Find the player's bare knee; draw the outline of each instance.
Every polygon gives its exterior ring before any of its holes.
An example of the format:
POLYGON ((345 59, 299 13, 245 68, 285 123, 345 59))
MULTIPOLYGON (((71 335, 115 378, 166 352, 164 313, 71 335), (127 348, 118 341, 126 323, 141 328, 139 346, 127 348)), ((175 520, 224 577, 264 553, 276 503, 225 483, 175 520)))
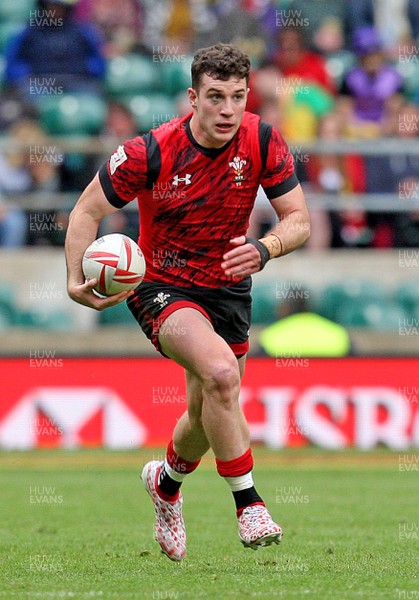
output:
POLYGON ((222 403, 227 404, 238 401, 237 400, 240 384, 240 374, 236 361, 226 361, 220 364, 215 364, 209 372, 203 379, 203 386, 204 394, 208 395, 222 403))

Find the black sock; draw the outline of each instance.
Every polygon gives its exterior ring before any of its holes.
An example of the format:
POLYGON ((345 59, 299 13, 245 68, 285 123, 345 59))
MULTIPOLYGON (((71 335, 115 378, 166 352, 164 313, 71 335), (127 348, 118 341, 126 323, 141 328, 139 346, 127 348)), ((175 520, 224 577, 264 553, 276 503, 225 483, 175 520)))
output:
POLYGON ((256 491, 254 486, 243 490, 237 491, 232 491, 233 495, 236 505, 236 510, 239 510, 251 504, 258 503, 263 503, 262 499, 256 491))
POLYGON ((167 473, 163 464, 159 477, 158 486, 161 492, 169 496, 175 496, 179 489, 182 483, 174 480, 167 473))

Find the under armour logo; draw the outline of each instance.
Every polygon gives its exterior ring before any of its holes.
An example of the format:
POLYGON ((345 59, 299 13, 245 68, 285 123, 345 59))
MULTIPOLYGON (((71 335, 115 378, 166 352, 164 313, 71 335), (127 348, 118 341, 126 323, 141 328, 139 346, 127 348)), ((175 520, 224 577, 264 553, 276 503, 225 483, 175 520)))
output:
POLYGON ((180 183, 178 182, 183 182, 186 184, 184 185, 189 185, 191 182, 191 174, 186 174, 186 176, 182 178, 177 175, 174 176, 172 184, 176 186, 180 183))

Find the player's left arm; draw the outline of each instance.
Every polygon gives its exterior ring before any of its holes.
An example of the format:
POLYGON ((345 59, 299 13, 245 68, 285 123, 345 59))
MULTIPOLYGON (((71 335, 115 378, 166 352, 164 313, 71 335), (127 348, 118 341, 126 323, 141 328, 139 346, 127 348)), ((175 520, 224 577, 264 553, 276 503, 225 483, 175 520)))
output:
POLYGON ((278 222, 275 227, 262 238, 258 240, 252 240, 243 236, 234 237, 230 242, 235 248, 224 255, 222 266, 225 270, 226 274, 235 278, 242 278, 257 272, 263 268, 268 260, 288 254, 304 244, 310 234, 310 219, 303 192, 300 183, 285 194, 270 200, 278 218, 278 222))
POLYGON ((260 240, 269 250, 269 258, 274 258, 288 254, 301 246, 306 242, 310 235, 310 219, 302 188, 299 184, 288 192, 281 196, 273 199, 271 203, 275 211, 278 218, 278 222, 275 227, 260 240))

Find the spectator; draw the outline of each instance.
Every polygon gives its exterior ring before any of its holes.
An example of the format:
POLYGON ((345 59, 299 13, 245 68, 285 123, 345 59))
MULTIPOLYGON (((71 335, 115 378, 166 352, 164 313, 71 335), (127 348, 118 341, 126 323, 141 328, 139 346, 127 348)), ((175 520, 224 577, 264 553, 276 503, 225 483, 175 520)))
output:
POLYGON ((408 0, 408 16, 411 26, 412 32, 412 36, 415 40, 419 42, 419 4, 417 0, 408 0))
MULTIPOLYGON (((260 114, 265 104, 269 104, 274 103, 276 112, 279 113, 278 98, 278 84, 282 76, 280 70, 274 65, 268 62, 257 69, 251 71, 249 83, 249 93, 247 105, 247 110, 260 114)), ((276 121, 269 120, 268 122, 276 127, 279 125, 276 121)), ((280 118, 278 113, 275 119, 280 118)))
MULTIPOLYGON (((396 216, 394 227, 394 235, 395 245, 398 247, 419 248, 419 210, 414 210, 410 212, 401 213, 396 216)), ((412 180, 412 184, 416 190, 416 194, 418 193, 419 179, 412 180)))
POLYGON ((265 40, 265 32, 263 27, 254 13, 246 8, 240 0, 219 0, 214 3, 213 12, 213 26, 210 30, 198 32, 194 42, 194 48, 206 47, 219 42, 235 44, 250 56, 254 64, 259 64, 265 58, 267 47, 265 40))
MULTIPOLYGON (((56 146, 50 144, 46 135, 42 128, 35 120, 29 119, 21 119, 12 125, 9 132, 11 141, 26 147, 14 153, 14 167, 18 166, 21 174, 20 177, 19 189, 13 190, 20 193, 38 191, 57 191, 59 188, 59 169, 64 157, 56 146)), ((15 186, 18 185, 15 178, 15 186)))
MULTIPOLYGON (((307 164, 307 170, 311 187, 314 191, 321 192, 335 196, 338 202, 339 193, 360 193, 365 192, 365 165, 362 157, 354 154, 338 155, 332 153, 315 156, 311 156, 307 164)), ((311 210, 312 217, 318 225, 317 231, 309 242, 309 247, 315 248, 336 247, 342 247, 351 248, 368 246, 371 240, 371 233, 368 227, 366 212, 360 207, 356 207, 352 204, 351 209, 334 210, 327 212, 319 210, 311 210)), ((319 131, 319 138, 326 144, 341 139, 344 123, 342 115, 337 112, 326 115, 321 121, 319 131)))
POLYGON ((287 5, 286 9, 282 10, 280 5, 278 10, 279 24, 298 24, 306 29, 306 33, 309 46, 319 52, 326 54, 339 50, 344 44, 344 26, 346 13, 345 8, 345 2, 336 2, 336 0, 322 0, 322 2, 313 2, 313 0, 293 0, 287 5))
POLYGON ((382 41, 384 48, 396 58, 398 55, 399 44, 406 41, 411 38, 411 28, 408 17, 408 0, 381 0, 375 4, 375 17, 374 22, 382 41))
POLYGON ((26 241, 27 231, 27 218, 25 212, 20 208, 18 203, 14 200, 13 196, 26 192, 30 185, 30 176, 26 167, 23 153, 14 147, 15 138, 12 130, 10 133, 10 143, 7 149, 0 153, 0 246, 8 248, 17 248, 24 245, 26 241))
MULTIPOLYGON (((116 146, 128 139, 132 139, 138 135, 138 130, 135 119, 132 113, 124 104, 117 102, 111 102, 108 106, 107 116, 105 126, 101 136, 106 141, 116 146)), ((136 239, 138 232, 138 215, 137 211, 118 211, 107 217, 101 224, 100 229, 100 235, 117 232, 122 233, 136 239)))
POLYGON ((107 109, 107 114, 105 126, 101 136, 106 139, 110 138, 116 143, 120 143, 128 139, 136 137, 139 133, 135 118, 131 111, 122 103, 114 101, 109 103, 107 109))
POLYGON ((292 78, 282 78, 278 87, 278 97, 281 128, 281 132, 286 136, 290 143, 297 143, 314 141, 317 137, 319 123, 320 119, 334 109, 335 101, 333 97, 319 86, 311 84, 306 85, 297 81, 292 78))
MULTIPOLYGON (((406 154, 375 156, 369 156, 365 157, 366 167, 366 178, 367 176, 366 189, 367 193, 399 193, 399 185, 405 180, 415 176, 419 178, 419 159, 418 154, 406 154)), ((394 137, 401 140, 412 139, 417 139, 419 136, 419 111, 416 105, 409 103, 405 103, 401 107, 398 113, 392 117, 392 121, 388 123, 386 133, 388 137, 394 137)))
MULTIPOLYGON (((280 19, 281 0, 245 0, 242 3, 244 10, 248 11, 256 18, 263 30, 263 38, 265 43, 267 56, 270 56, 274 52, 275 46, 275 39, 277 35, 280 19)), ((191 0, 194 1, 200 2, 200 0, 191 0)))
POLYGON ((143 16, 143 12, 141 4, 138 0, 120 0, 116 2, 113 0, 80 0, 76 8, 76 15, 79 20, 83 22, 91 22, 95 24, 101 33, 104 40, 104 52, 107 58, 125 54, 130 52, 134 52, 142 49, 143 16))
POLYGON ((384 47, 396 53, 398 44, 404 41, 410 37, 417 38, 419 34, 419 5, 418 0, 346 0, 346 16, 347 34, 348 40, 351 40, 356 30, 363 27, 376 27, 381 37, 384 47))
POLYGON ((208 30, 214 25, 213 15, 206 8, 200 0, 142 0, 141 4, 144 11, 143 41, 148 51, 154 54, 161 51, 176 54, 186 54, 190 52, 193 39, 195 35, 196 27, 195 18, 198 17, 202 30, 208 30), (198 15, 196 15, 196 5, 198 5, 198 15), (208 21, 207 27, 203 25, 208 21))
MULTIPOLYGON (((393 193, 402 200, 417 203, 419 199, 419 156, 407 153, 398 155, 370 156, 365 157, 366 173, 366 192, 371 193, 393 193)), ((373 232, 372 247, 385 248, 396 246, 418 246, 418 238, 415 242, 414 234, 418 235, 418 229, 419 225, 417 211, 395 213, 373 212, 368 215, 369 225, 373 232)), ((387 134, 396 137, 401 140, 419 138, 418 108, 413 104, 406 103, 401 107, 400 111, 389 124, 387 134)))
POLYGON ((57 94, 65 92, 101 92, 101 81, 104 76, 106 67, 102 47, 101 39, 96 29, 92 25, 79 23, 73 19, 73 11, 76 0, 38 0, 37 17, 26 28, 10 41, 6 54, 6 66, 5 77, 6 83, 19 89, 23 96, 32 100, 48 94, 57 94))
POLYGON ((27 226, 27 219, 23 211, 13 203, 0 196, 0 247, 11 248, 21 247, 26 242, 27 226))
POLYGON ((34 119, 34 120, 38 118, 38 110, 34 105, 23 98, 21 96, 16 90, 0 91, 0 130, 5 131, 9 129, 12 124, 21 119, 25 118, 34 119))
POLYGON ((326 56, 339 56, 343 54, 345 41, 342 21, 336 17, 326 17, 320 25, 314 35, 313 42, 316 49, 326 56))
POLYGON ((301 33, 295 29, 283 29, 280 35, 281 45, 272 62, 265 64, 251 75, 249 99, 250 110, 256 110, 266 120, 278 127, 289 142, 294 142, 310 141, 316 138, 319 118, 334 108, 334 98, 330 90, 333 86, 327 74, 323 58, 305 49, 302 42, 301 33))
POLYGON ((9 201, 14 203, 15 216, 20 213, 20 223, 25 223, 25 228, 21 233, 20 244, 27 243, 33 245, 52 245, 57 235, 63 235, 63 226, 59 225, 57 217, 53 209, 46 211, 23 211, 14 199, 15 196, 34 192, 47 193, 59 191, 60 182, 60 167, 64 158, 56 146, 49 142, 44 132, 35 120, 28 119, 20 119, 9 129, 10 149, 2 159, 6 161, 7 167, 8 181, 6 186, 4 171, 2 175, 3 185, 3 191, 8 194, 9 201), (26 225, 29 215, 29 229, 26 225))
POLYGON ((260 334, 259 341, 261 347, 266 354, 272 357, 288 359, 307 357, 341 357, 346 356, 350 353, 351 347, 350 337, 346 329, 342 326, 313 312, 310 312, 307 300, 309 296, 308 290, 298 289, 298 296, 287 298, 278 308, 279 320, 263 329, 260 334))
POLYGON ((345 77, 341 92, 346 98, 346 102, 340 105, 347 112, 349 123, 347 130, 347 135, 357 137, 377 137, 381 135, 384 122, 388 115, 389 107, 400 101, 403 84, 402 78, 392 65, 387 64, 381 41, 376 30, 371 27, 364 27, 357 30, 354 35, 353 46, 358 59, 358 64, 349 71, 345 77))
POLYGON ((58 188, 58 180, 57 167, 52 163, 53 153, 49 152, 44 133, 35 121, 24 118, 17 121, 8 129, 10 143, 7 150, 0 155, 0 192, 2 199, 0 206, 0 245, 8 247, 18 247, 23 245, 28 239, 27 216, 14 197, 33 191, 51 191, 58 188))
POLYGON ((301 29, 294 27, 287 27, 280 30, 278 37, 278 49, 273 57, 273 62, 279 69, 284 77, 291 78, 300 82, 316 84, 330 94, 334 94, 336 90, 332 81, 327 72, 325 60, 320 54, 310 51, 306 48, 301 29))

